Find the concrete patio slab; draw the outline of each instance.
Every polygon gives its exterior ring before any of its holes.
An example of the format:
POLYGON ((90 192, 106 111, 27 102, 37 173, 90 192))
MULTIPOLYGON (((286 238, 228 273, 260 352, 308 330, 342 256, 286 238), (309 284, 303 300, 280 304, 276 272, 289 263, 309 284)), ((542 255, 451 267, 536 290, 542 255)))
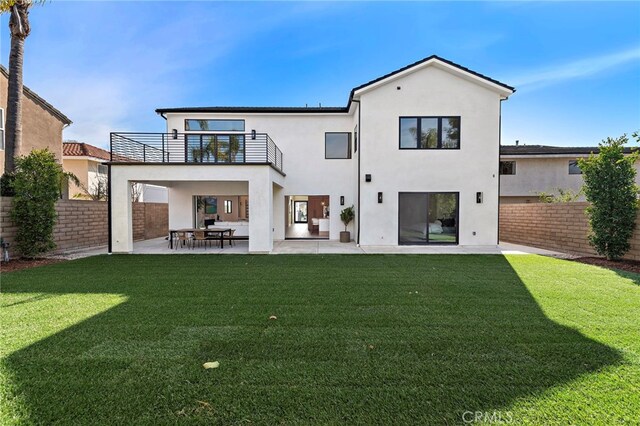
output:
MULTIPOLYGON (((536 254, 546 256, 562 258, 571 258, 576 257, 569 254, 503 242, 495 246, 357 246, 355 242, 341 243, 337 241, 319 240, 306 241, 302 240, 274 241, 272 254, 485 254, 508 255, 536 254)), ((181 247, 170 249, 166 238, 157 238, 149 240, 135 242, 133 253, 138 254, 248 254, 248 241, 236 241, 232 247, 225 243, 225 248, 197 246, 193 248, 181 247)), ((84 249, 54 254, 49 257, 75 259, 103 254, 107 254, 107 246, 94 248, 84 249)))

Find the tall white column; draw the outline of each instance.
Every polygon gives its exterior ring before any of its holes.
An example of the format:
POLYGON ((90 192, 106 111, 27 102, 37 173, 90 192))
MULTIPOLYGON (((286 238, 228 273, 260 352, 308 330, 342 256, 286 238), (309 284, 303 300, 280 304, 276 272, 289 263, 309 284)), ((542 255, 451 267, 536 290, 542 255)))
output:
POLYGON ((129 181, 124 177, 118 167, 112 167, 111 174, 111 218, 112 228, 111 232, 112 242, 112 252, 117 253, 129 253, 133 251, 132 207, 131 198, 131 189, 129 181))
POLYGON ((267 176, 253 177, 249 182, 249 252, 256 253, 268 253, 272 251, 273 245, 273 183, 268 177, 268 173, 264 173, 267 176))

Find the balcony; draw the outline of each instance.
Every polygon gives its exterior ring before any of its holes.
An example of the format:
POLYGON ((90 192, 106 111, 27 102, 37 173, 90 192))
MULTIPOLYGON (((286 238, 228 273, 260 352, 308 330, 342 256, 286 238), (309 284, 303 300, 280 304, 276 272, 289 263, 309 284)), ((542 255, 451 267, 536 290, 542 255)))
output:
POLYGON ((208 133, 204 134, 190 133, 111 133, 110 140, 111 162, 127 164, 166 164, 257 165, 269 165, 283 174, 283 153, 266 133, 251 133, 247 134, 237 133, 230 134, 208 133))

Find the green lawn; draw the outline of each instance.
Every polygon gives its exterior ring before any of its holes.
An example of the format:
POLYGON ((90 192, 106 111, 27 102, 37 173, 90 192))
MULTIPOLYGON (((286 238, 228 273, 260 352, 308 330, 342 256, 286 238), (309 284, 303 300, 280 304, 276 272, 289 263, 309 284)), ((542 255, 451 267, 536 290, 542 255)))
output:
POLYGON ((0 317, 0 424, 210 424, 281 423, 462 424, 465 412, 484 412, 515 424, 639 424, 640 412, 640 275, 536 256, 338 255, 287 256, 116 255, 90 258, 7 274, 1 276, 0 317), (201 368, 205 361, 220 361, 220 368, 207 370, 201 368))

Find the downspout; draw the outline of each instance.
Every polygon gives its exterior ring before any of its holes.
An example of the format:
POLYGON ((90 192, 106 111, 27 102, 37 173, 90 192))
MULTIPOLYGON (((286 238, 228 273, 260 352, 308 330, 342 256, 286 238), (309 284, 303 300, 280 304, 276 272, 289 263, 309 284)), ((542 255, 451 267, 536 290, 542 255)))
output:
POLYGON ((360 210, 361 188, 361 164, 360 162, 362 146, 362 139, 361 116, 361 105, 360 100, 351 99, 351 102, 358 102, 358 139, 359 149, 357 161, 358 161, 357 170, 357 179, 358 183, 357 190, 357 219, 356 242, 357 246, 361 245, 360 244, 360 210))
POLYGON ((111 164, 113 160, 112 144, 113 132, 110 135, 110 160, 107 166, 108 168, 107 179, 108 177, 107 200, 108 204, 107 206, 108 210, 107 214, 108 224, 108 254, 112 254, 112 193, 111 164))
POLYGON ((107 195, 108 207, 107 205, 108 211, 108 215, 107 220, 108 218, 108 254, 112 254, 112 194, 111 187, 112 189, 111 180, 111 163, 107 164, 108 170, 107 177, 108 175, 108 191, 107 195))
POLYGON ((498 152, 498 166, 497 175, 498 183, 498 206, 497 223, 498 221, 497 228, 497 245, 499 245, 500 239, 500 204, 501 206, 500 199, 500 184, 501 180, 500 169, 500 161, 501 139, 501 116, 502 102, 508 98, 503 98, 505 99, 500 99, 499 106, 499 136, 498 143, 499 141, 498 152))

